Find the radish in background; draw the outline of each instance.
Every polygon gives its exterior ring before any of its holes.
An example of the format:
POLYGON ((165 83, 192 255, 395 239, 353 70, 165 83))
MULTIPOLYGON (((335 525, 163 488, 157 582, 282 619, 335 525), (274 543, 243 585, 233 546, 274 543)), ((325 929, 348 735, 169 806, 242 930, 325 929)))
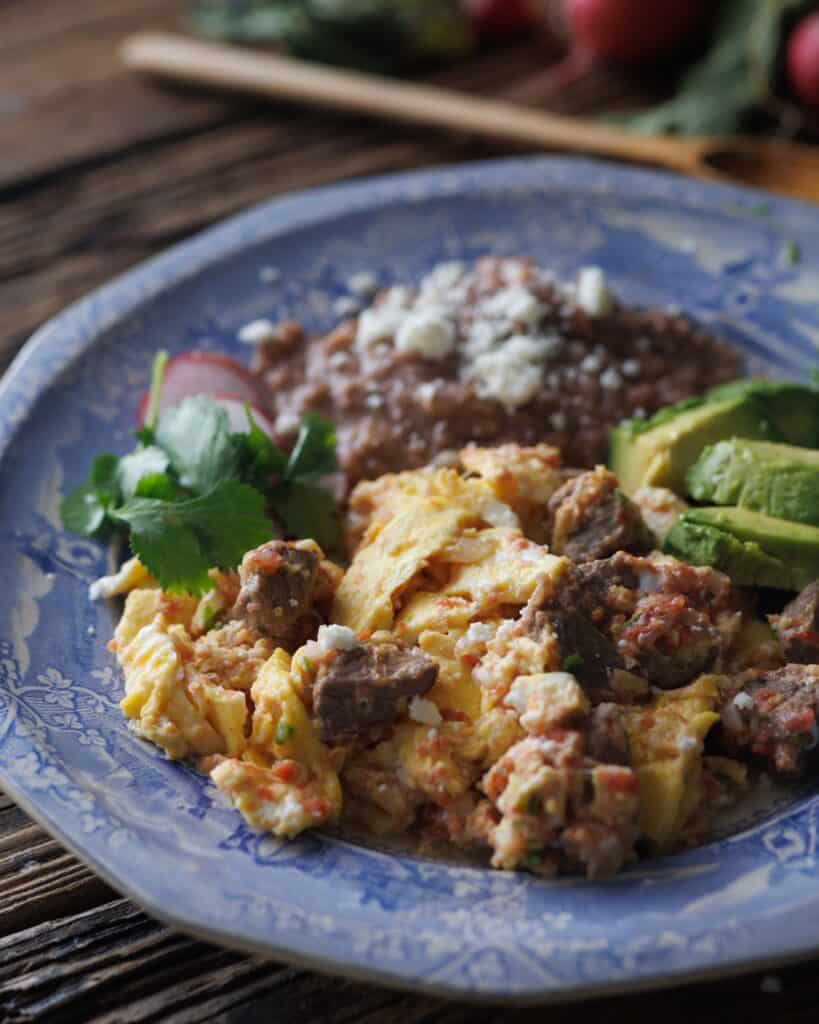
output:
MULTIPOLYGON (((631 63, 648 62, 686 44, 703 25, 708 8, 703 0, 578 0, 562 0, 562 19, 570 40, 570 50, 565 58, 536 79, 527 89, 530 98, 544 98, 571 84, 598 64, 611 61, 631 63)), ((521 91, 520 98, 528 98, 521 91)))
POLYGON ((819 10, 806 16, 796 25, 789 38, 787 45, 786 62, 788 79, 791 89, 800 102, 809 107, 819 107, 819 10))

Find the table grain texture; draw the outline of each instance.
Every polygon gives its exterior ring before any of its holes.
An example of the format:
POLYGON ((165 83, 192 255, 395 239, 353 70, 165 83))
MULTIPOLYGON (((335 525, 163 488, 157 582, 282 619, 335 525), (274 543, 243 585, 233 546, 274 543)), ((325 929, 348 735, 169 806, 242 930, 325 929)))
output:
MULTIPOLYGON (((247 205, 276 194, 346 178, 503 154, 489 143, 233 98, 159 88, 124 73, 116 58, 117 44, 134 29, 185 28, 183 0, 4 0, 0 7, 0 373, 33 330, 64 306, 113 275, 247 205)), ((819 961, 712 983, 545 1010, 506 1011, 472 1007, 331 978, 214 947, 170 930, 118 895, 0 793, 0 1023, 225 1024, 301 1021, 440 1024, 493 1021, 616 1022, 819 1021, 819 961)), ((509 96, 541 66, 550 49, 524 44, 502 52, 483 54, 432 76, 435 81, 474 92, 509 96)), ((655 84, 606 73, 584 80, 561 97, 556 109, 578 114, 638 102, 653 92, 655 84)))

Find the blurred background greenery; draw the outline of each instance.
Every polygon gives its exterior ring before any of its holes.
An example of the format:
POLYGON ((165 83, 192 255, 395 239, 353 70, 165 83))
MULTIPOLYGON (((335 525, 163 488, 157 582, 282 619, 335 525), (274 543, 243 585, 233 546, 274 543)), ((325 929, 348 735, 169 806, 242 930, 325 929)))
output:
POLYGON ((653 109, 617 118, 619 122, 638 131, 701 134, 759 131, 808 138, 819 138, 819 3, 809 0, 540 0, 197 0, 191 9, 194 26, 203 35, 244 44, 276 46, 299 57, 385 74, 411 74, 432 64, 457 60, 480 48, 499 47, 520 36, 548 32, 552 47, 556 30, 565 41, 566 55, 556 65, 545 60, 543 74, 535 76, 518 98, 532 104, 546 104, 553 95, 600 63, 621 65, 624 74, 660 77, 668 98, 653 109))

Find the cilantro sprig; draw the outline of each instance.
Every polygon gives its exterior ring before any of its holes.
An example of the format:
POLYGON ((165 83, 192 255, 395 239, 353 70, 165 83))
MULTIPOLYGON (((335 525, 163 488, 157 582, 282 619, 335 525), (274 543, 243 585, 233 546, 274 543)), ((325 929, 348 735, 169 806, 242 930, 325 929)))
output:
POLYGON ((210 587, 209 568, 235 568, 246 551, 285 531, 288 535, 313 538, 323 547, 332 549, 338 540, 338 518, 334 499, 318 482, 337 468, 335 426, 317 415, 306 415, 291 453, 285 453, 260 429, 247 405, 248 433, 232 432, 226 411, 207 396, 194 396, 162 414, 157 411, 167 355, 161 352, 156 357, 146 420, 137 435, 138 444, 134 451, 120 458, 106 452, 94 458, 88 479, 62 500, 61 513, 64 526, 75 533, 102 538, 118 534, 129 534, 131 549, 168 592, 202 593, 210 587))

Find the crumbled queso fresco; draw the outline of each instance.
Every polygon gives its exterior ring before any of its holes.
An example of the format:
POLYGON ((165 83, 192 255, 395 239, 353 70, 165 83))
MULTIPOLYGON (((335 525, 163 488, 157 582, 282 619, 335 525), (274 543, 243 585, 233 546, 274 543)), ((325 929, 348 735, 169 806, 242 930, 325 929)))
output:
POLYGON ((684 318, 668 311, 627 307, 615 299, 601 267, 583 267, 572 281, 562 282, 529 259, 486 258, 469 265, 455 261, 440 263, 417 283, 380 286, 378 276, 359 269, 346 282, 348 293, 333 305, 340 323, 324 336, 311 338, 297 321, 250 323, 239 336, 254 344, 254 370, 270 391, 270 417, 286 445, 306 412, 320 413, 335 422, 344 491, 361 479, 420 466, 450 456, 468 444, 547 443, 560 447, 566 466, 591 466, 606 459, 609 429, 626 416, 644 415, 737 376, 741 368, 737 353, 684 318))
MULTIPOLYGON (((542 324, 546 310, 536 295, 512 275, 503 287, 476 304, 466 337, 461 346, 460 378, 473 384, 479 396, 494 398, 511 411, 530 402, 543 387, 547 364, 561 353, 561 340, 554 330, 542 324)), ((358 321, 355 346, 362 352, 379 343, 391 343, 400 352, 413 352, 428 360, 444 360, 456 350, 461 313, 475 283, 473 275, 459 262, 442 263, 423 279, 417 292, 400 285, 386 290, 377 304, 364 311, 358 321)), ((606 311, 610 303, 600 268, 585 268, 567 294, 574 293, 591 317, 606 311)))

